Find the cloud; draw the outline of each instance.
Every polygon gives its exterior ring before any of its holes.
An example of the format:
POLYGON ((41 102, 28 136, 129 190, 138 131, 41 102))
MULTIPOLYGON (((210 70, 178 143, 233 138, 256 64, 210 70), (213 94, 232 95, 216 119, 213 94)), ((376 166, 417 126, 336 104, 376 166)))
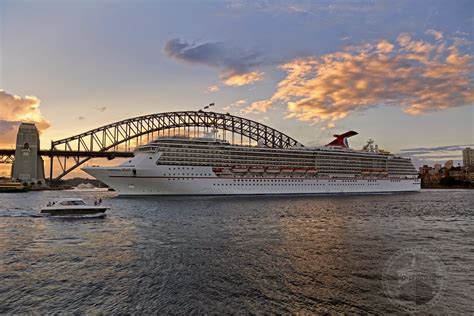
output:
POLYGON ((101 106, 103 107, 96 107, 95 109, 101 112, 105 112, 107 109, 107 107, 105 106, 101 106))
POLYGON ((210 93, 219 91, 220 89, 218 85, 212 85, 208 87, 206 91, 206 93, 210 93))
POLYGON ((79 115, 78 120, 82 120, 80 121, 85 120, 85 117, 84 116, 80 116, 79 115))
POLYGON ((41 114, 39 109, 40 101, 36 96, 28 96, 22 97, 10 94, 0 89, 0 144, 12 144, 15 140, 18 127, 21 122, 35 123, 40 132, 50 127, 49 123, 41 114))
POLYGON ((240 86, 250 84, 263 79, 263 73, 257 71, 254 69, 262 65, 266 62, 259 53, 241 49, 237 49, 229 46, 221 42, 209 42, 200 44, 192 43, 178 39, 172 39, 165 44, 164 51, 168 56, 187 63, 203 65, 217 69, 224 84, 232 86, 240 86))
POLYGON ((411 36, 407 34, 400 34, 397 40, 400 46, 402 51, 405 51, 409 53, 419 54, 421 56, 412 56, 422 59, 427 58, 430 56, 426 56, 433 50, 434 46, 432 44, 422 41, 416 41, 412 40, 411 36))
POLYGON ((263 79, 264 72, 258 72, 254 71, 256 72, 252 72, 241 74, 236 74, 232 75, 226 79, 225 79, 223 83, 229 86, 241 86, 251 84, 257 81, 259 81, 263 79))
POLYGON ((251 105, 241 111, 244 113, 262 113, 267 112, 267 111, 272 105, 272 101, 270 100, 260 100, 262 101, 257 101, 252 103, 251 105))
POLYGON ((19 124, 19 122, 0 120, 0 146, 14 148, 15 140, 19 124))
POLYGON ((264 112, 277 103, 287 103, 287 117, 315 123, 325 123, 330 127, 334 126, 334 122, 344 118, 353 112, 359 112, 378 105, 388 105, 400 107, 403 111, 411 115, 419 115, 428 112, 474 104, 473 63, 473 56, 469 54, 462 54, 452 42, 440 41, 433 43, 415 40, 408 34, 400 34, 395 44, 387 40, 348 47, 344 50, 316 57, 297 58, 278 67, 286 73, 286 77, 278 83, 276 90, 270 98, 253 104, 246 109, 251 112, 258 111, 264 112))
POLYGON ((295 15, 299 17, 305 16, 312 17, 317 16, 317 13, 322 13, 326 15, 337 13, 371 13, 377 8, 377 4, 372 1, 343 2, 329 1, 272 1, 262 0, 252 1, 232 0, 227 2, 227 8, 239 12, 243 11, 252 12, 260 12, 270 14, 274 16, 282 14, 295 15))
POLYGON ((238 106, 240 106, 245 104, 248 102, 245 100, 241 99, 233 103, 233 105, 238 106))
POLYGON ((473 148, 474 144, 465 144, 463 145, 454 145, 431 147, 421 147, 417 148, 401 149, 399 155, 405 157, 410 158, 417 166, 421 166, 425 164, 430 165, 437 163, 443 163, 448 160, 454 160, 455 164, 462 163, 462 149, 469 147, 473 148))
POLYGON ((389 53, 393 51, 394 45, 389 42, 385 40, 382 40, 376 45, 377 49, 378 52, 385 53, 389 53))
POLYGON ((430 29, 425 32, 426 34, 434 36, 435 39, 437 40, 441 40, 443 39, 443 35, 440 31, 432 30, 434 29, 430 29))
POLYGON ((405 149, 401 149, 401 152, 422 152, 427 153, 443 151, 461 151, 466 148, 470 147, 474 148, 474 144, 466 144, 462 145, 450 145, 446 146, 430 147, 424 147, 405 149))
POLYGON ((225 111, 229 111, 234 109, 239 108, 244 105, 247 104, 247 101, 242 99, 240 99, 227 106, 222 109, 225 111))

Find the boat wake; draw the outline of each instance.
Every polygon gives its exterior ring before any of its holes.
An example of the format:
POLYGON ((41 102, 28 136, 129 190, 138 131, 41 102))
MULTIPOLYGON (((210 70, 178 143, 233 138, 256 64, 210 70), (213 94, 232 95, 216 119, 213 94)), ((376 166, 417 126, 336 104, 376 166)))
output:
POLYGON ((14 209, 0 209, 0 218, 5 218, 14 217, 12 218, 21 217, 41 217, 41 215, 35 210, 30 210, 18 209, 12 208, 14 209))
POLYGON ((107 215, 105 213, 95 214, 73 215, 62 215, 62 216, 38 213, 38 210, 10 209, 0 209, 0 218, 16 218, 20 217, 39 218, 65 219, 94 219, 103 218, 107 215))

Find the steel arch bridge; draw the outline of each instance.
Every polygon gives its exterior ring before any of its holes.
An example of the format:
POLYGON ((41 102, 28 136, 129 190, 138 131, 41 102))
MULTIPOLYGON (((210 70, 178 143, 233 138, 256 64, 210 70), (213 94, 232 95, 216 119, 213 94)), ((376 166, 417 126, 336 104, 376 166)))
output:
POLYGON ((97 157, 106 157, 110 159, 117 157, 131 157, 131 148, 139 144, 153 140, 155 136, 187 135, 188 137, 199 136, 201 132, 207 131, 211 128, 223 131, 223 138, 233 143, 249 144, 256 141, 261 146, 272 148, 287 148, 297 146, 303 146, 300 142, 281 132, 268 126, 255 121, 226 113, 206 112, 201 111, 189 111, 169 112, 146 115, 127 119, 107 125, 70 137, 56 141, 52 141, 50 150, 47 155, 50 156, 50 177, 52 184, 92 158, 97 157), (53 166, 55 156, 60 167, 61 173, 53 179, 53 166), (67 158, 73 158, 72 165, 67 166, 67 158))

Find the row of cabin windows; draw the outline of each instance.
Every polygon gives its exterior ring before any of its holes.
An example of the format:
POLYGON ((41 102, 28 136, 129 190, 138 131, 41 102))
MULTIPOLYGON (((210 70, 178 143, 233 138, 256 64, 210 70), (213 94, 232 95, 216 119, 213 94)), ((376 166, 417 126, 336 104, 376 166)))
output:
MULTIPOLYGON (((230 154, 236 153, 249 154, 255 154, 254 148, 237 148, 219 147, 201 146, 203 145, 194 146, 190 144, 186 146, 174 144, 164 144, 164 151, 175 149, 186 151, 200 152, 207 153, 211 151, 218 153, 227 153, 232 152, 230 154), (193 147, 196 150, 192 150, 193 147)), ((356 154, 348 153, 343 153, 344 156, 340 155, 330 152, 317 152, 309 154, 318 156, 318 159, 332 159, 336 158, 357 159, 362 159, 367 160, 380 159, 385 160, 386 157, 375 156, 371 157, 364 157, 356 154)), ((263 154, 267 156, 272 155, 279 156, 287 154, 292 155, 307 155, 309 153, 290 151, 280 150, 276 153, 271 150, 266 151, 260 151, 256 154, 263 154)), ((391 157, 389 161, 395 163, 401 163, 399 162, 410 164, 410 160, 405 158, 395 157, 391 157)))
MULTIPOLYGON (((161 144, 160 150, 164 151, 173 150, 185 151, 202 152, 224 152, 228 153, 257 154, 261 154, 270 155, 274 153, 278 155, 284 154, 303 155, 314 155, 354 157, 357 157, 369 159, 371 158, 376 159, 386 159, 386 156, 380 156, 374 155, 370 157, 364 156, 362 154, 342 152, 344 153, 337 153, 326 151, 310 151, 309 153, 304 150, 290 150, 278 149, 275 153, 275 150, 268 148, 269 149, 251 147, 241 148, 230 148, 226 146, 219 147, 213 146, 191 145, 164 144, 161 144)), ((401 160, 403 159, 397 158, 401 160)))
POLYGON ((241 163, 248 161, 257 161, 255 162, 264 161, 286 162, 293 161, 311 163, 315 163, 314 159, 289 158, 282 157, 278 157, 279 159, 275 158, 265 157, 244 157, 240 158, 232 157, 216 157, 215 155, 207 157, 202 156, 180 155, 162 155, 160 159, 180 160, 195 161, 193 160, 212 161, 237 161, 241 163))
MULTIPOLYGON (((269 181, 263 180, 248 180, 242 181, 246 183, 242 183, 238 182, 236 184, 234 179, 234 183, 214 183, 213 186, 230 186, 253 185, 292 185, 315 186, 323 186, 327 185, 336 186, 347 186, 380 185, 380 183, 377 183, 376 180, 367 180, 367 183, 336 183, 330 182, 336 180, 330 180, 329 184, 316 182, 310 183, 299 183, 304 181, 302 180, 267 180, 269 181)), ((188 180, 192 180, 192 178, 168 178, 167 181, 188 180)), ((399 182, 402 180, 391 180, 391 182, 399 182)))
MULTIPOLYGON (((172 173, 167 174, 164 174, 164 176, 181 176, 179 175, 186 176, 212 176, 212 174, 208 173, 181 173, 183 174, 177 173, 172 173)), ((190 171, 188 170, 194 170, 194 167, 169 167, 168 169, 169 171, 174 170, 172 171, 178 170, 176 171, 184 170, 190 171)))
MULTIPOLYGON (((335 156, 329 155, 323 156, 317 155, 319 156, 304 154, 296 154, 274 153, 244 153, 238 154, 225 152, 207 151, 202 151, 196 152, 189 150, 182 150, 175 151, 167 150, 163 152, 163 155, 179 156, 196 157, 209 156, 213 157, 218 156, 224 156, 228 158, 235 159, 239 159, 239 157, 247 158, 245 157, 257 158, 262 157, 267 158, 271 157, 291 159, 316 159, 319 161, 344 162, 351 161, 358 161, 366 163, 376 162, 381 163, 386 163, 387 161, 385 157, 371 157, 349 156, 341 156, 339 155, 335 156)), ((394 163, 399 163, 401 162, 406 163, 406 161, 398 161, 394 163)))
MULTIPOLYGON (((242 186, 242 185, 246 186, 250 185, 253 186, 258 185, 256 186, 266 185, 279 186, 283 185, 300 186, 325 186, 329 185, 334 186, 362 186, 365 184, 360 183, 340 184, 342 183, 336 184, 313 183, 284 183, 286 184, 278 183, 271 183, 267 184, 259 183, 225 183, 221 184, 217 183, 218 184, 213 184, 213 186, 242 186)), ((366 185, 380 185, 377 183, 370 183, 366 185)))
MULTIPOLYGON (((365 168, 369 167, 374 168, 381 168, 385 169, 387 167, 385 163, 378 164, 373 162, 351 162, 350 166, 347 165, 347 162, 339 162, 335 161, 326 163, 318 162, 312 160, 296 159, 298 158, 288 159, 282 159, 278 160, 262 157, 258 159, 250 159, 248 156, 244 159, 235 159, 231 158, 227 159, 219 159, 217 163, 232 162, 243 164, 260 163, 271 162, 275 164, 279 164, 288 165, 288 162, 293 161, 299 162, 299 164, 306 165, 313 165, 315 164, 321 167, 334 168, 365 168)), ((163 162, 166 161, 188 161, 195 162, 199 161, 206 162, 217 162, 216 157, 207 158, 201 157, 194 159, 188 159, 183 156, 168 156, 164 155, 158 160, 163 162)), ((410 169, 414 168, 410 165, 405 166, 389 166, 389 169, 410 169)))
MULTIPOLYGON (((156 165, 174 163, 176 164, 181 162, 178 161, 190 162, 194 164, 213 165, 227 165, 221 161, 220 162, 212 161, 200 161, 192 160, 194 161, 189 161, 185 159, 161 159, 156 161, 156 165)), ((338 166, 330 165, 332 166, 315 165, 322 170, 328 170, 342 172, 347 171, 362 172, 361 167, 355 166, 338 166)), ((247 165, 260 165, 263 163, 265 166, 269 164, 261 160, 256 162, 251 163, 250 161, 239 161, 238 164, 247 165)), ((315 166, 314 163, 309 162, 305 163, 302 162, 297 165, 300 166, 308 166, 312 167, 315 166)), ((274 162, 273 165, 285 166, 289 166, 288 161, 282 163, 274 162)), ((401 168, 393 171, 410 171, 414 170, 412 169, 401 168)), ((383 166, 371 166, 370 167, 386 170, 383 166)), ((236 163, 228 165, 237 165, 237 161, 236 163)))
MULTIPOLYGON (((288 179, 282 180, 276 180, 272 179, 268 180, 262 179, 264 180, 246 179, 248 178, 242 179, 238 179, 239 175, 234 175, 235 178, 234 181, 271 181, 269 182, 276 181, 304 181, 301 179, 295 179, 295 177, 299 178, 303 178, 307 179, 308 178, 321 177, 325 175, 309 174, 311 175, 305 174, 301 174, 303 175, 290 175, 285 177, 288 179)), ((162 175, 165 176, 174 176, 189 177, 189 176, 193 177, 202 176, 213 176, 213 174, 207 173, 166 173, 162 175)), ((341 181, 345 183, 352 182, 356 182, 359 180, 328 180, 331 181, 335 182, 337 181, 341 181)), ((264 176, 256 174, 252 177, 257 178, 264 176)), ((368 179, 367 181, 378 181, 376 180, 368 179)), ((276 176, 274 177, 280 177, 281 179, 281 176, 274 175, 276 176)), ((387 176, 383 178, 388 178, 388 176, 387 176)), ((264 175, 267 176, 268 178, 268 175, 264 175)))
POLYGON ((378 164, 385 164, 388 162, 384 159, 363 158, 355 157, 324 157, 304 156, 288 157, 283 154, 265 155, 260 154, 250 155, 231 155, 227 154, 205 153, 201 153, 197 154, 186 152, 181 153, 177 152, 164 152, 163 155, 165 157, 169 156, 174 157, 191 157, 193 158, 200 157, 204 158, 205 157, 227 159, 238 160, 255 158, 260 159, 264 159, 269 160, 277 158, 277 159, 294 160, 315 160, 322 163, 344 163, 351 162, 349 163, 371 164, 371 163, 378 164))

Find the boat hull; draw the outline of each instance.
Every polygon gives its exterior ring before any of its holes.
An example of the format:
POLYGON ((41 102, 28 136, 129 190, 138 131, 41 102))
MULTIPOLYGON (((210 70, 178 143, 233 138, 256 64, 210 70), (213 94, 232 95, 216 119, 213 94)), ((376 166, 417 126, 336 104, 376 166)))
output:
POLYGON ((103 207, 97 207, 95 208, 76 208, 64 209, 46 208, 41 210, 42 215, 43 214, 47 214, 57 216, 64 216, 85 215, 90 215, 106 213, 104 212, 109 208, 103 207))
POLYGON ((295 176, 273 175, 268 174, 249 176, 218 176, 213 173, 211 167, 203 167, 189 166, 180 167, 180 171, 175 170, 177 166, 170 166, 160 165, 155 168, 145 169, 137 169, 135 174, 131 172, 130 168, 90 167, 83 168, 83 170, 116 190, 120 196, 149 195, 246 195, 269 194, 337 194, 362 193, 383 193, 416 191, 420 190, 420 180, 412 178, 407 179, 397 178, 372 179, 352 178, 321 178, 302 175, 295 176))

